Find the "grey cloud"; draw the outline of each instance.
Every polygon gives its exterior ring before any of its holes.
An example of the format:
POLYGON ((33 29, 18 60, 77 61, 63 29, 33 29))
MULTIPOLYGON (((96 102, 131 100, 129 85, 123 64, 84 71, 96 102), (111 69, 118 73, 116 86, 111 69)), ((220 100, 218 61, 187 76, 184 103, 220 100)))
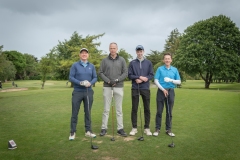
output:
POLYGON ((44 0, 40 1, 26 0, 17 1, 13 0, 0 0, 0 17, 1 21, 0 30, 0 45, 4 45, 4 50, 16 50, 33 54, 39 58, 47 53, 53 47, 57 44, 59 40, 69 39, 73 32, 75 31, 84 36, 88 35, 106 33, 103 37, 98 40, 103 44, 98 48, 108 52, 108 44, 113 41, 117 42, 119 46, 135 56, 134 49, 136 45, 141 44, 145 47, 148 53, 152 50, 157 50, 162 51, 167 37, 173 29, 178 28, 181 33, 189 26, 200 20, 223 14, 229 17, 240 27, 240 20, 238 16, 240 12, 240 6, 237 0, 220 1, 218 0, 204 0, 200 1, 188 0, 171 0, 167 1, 155 0, 148 1, 130 0, 115 1, 113 0, 90 0, 86 1, 80 0, 44 0))

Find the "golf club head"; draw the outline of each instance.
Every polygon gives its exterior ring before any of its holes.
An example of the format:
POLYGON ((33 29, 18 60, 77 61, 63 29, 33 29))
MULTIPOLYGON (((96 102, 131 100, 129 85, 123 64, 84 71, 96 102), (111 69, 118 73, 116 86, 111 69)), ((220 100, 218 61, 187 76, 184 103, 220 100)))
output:
POLYGON ((144 141, 144 137, 139 137, 138 140, 140 141, 144 141))
POLYGON ((92 144, 91 149, 95 150, 98 149, 98 146, 93 145, 92 144))
POLYGON ((114 136, 113 138, 112 136, 111 141, 115 141, 114 136))
POLYGON ((167 146, 173 148, 176 146, 174 145, 176 144, 172 143, 167 146))

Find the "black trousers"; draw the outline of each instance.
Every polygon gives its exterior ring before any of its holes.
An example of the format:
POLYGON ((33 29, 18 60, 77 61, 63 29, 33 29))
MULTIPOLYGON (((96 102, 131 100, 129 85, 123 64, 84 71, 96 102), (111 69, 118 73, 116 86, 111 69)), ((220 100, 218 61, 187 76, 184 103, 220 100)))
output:
POLYGON ((172 111, 174 103, 175 94, 174 89, 170 89, 168 92, 168 97, 165 97, 165 96, 162 90, 158 89, 157 94, 156 100, 157 104, 156 122, 156 129, 161 129, 162 115, 162 113, 164 108, 164 104, 165 102, 166 110, 166 118, 165 125, 166 125, 165 129, 167 130, 171 130, 172 115, 172 111))
POLYGON ((89 90, 88 93, 88 100, 87 97, 87 92, 79 92, 73 91, 72 94, 72 108, 71 125, 70 123, 71 128, 70 132, 76 132, 76 130, 78 119, 78 115, 80 108, 81 102, 85 103, 84 104, 84 108, 85 130, 86 132, 91 130, 90 112, 88 111, 91 111, 93 100, 93 96, 94 92, 93 90, 89 90), (89 103, 88 105, 88 101, 89 99, 89 103), (89 110, 88 108, 89 106, 89 110))
POLYGON ((132 110, 131 114, 132 126, 133 128, 137 128, 137 115, 139 103, 139 92, 140 90, 140 94, 142 97, 142 101, 143 103, 140 102, 142 107, 142 103, 144 107, 144 111, 145 123, 144 128, 149 128, 150 120, 150 90, 144 89, 140 89, 138 92, 138 89, 132 89, 132 110))

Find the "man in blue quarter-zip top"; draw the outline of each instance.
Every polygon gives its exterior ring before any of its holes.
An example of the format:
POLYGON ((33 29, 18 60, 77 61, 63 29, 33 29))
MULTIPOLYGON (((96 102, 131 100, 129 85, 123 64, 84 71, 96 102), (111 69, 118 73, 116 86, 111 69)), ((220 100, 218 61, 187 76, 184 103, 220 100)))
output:
POLYGON ((154 74, 153 67, 151 61, 148 60, 144 58, 144 49, 142 45, 137 45, 136 50, 137 58, 131 61, 129 65, 128 72, 128 78, 133 81, 132 82, 131 97, 132 95, 132 108, 131 117, 132 125, 132 129, 130 133, 131 137, 137 133, 137 116, 140 94, 142 97, 144 109, 144 115, 145 119, 144 132, 146 135, 151 136, 152 134, 149 127, 150 121, 150 80, 153 78, 154 74))
POLYGON ((92 86, 97 80, 97 76, 96 71, 94 65, 88 62, 89 52, 88 54, 88 49, 84 48, 83 47, 80 51, 79 55, 80 59, 79 61, 74 63, 71 68, 70 70, 69 81, 73 83, 74 89, 72 93, 72 113, 70 127, 71 128, 70 133, 69 140, 74 140, 76 135, 76 130, 78 119, 78 115, 80 108, 81 102, 85 103, 84 104, 84 108, 85 116, 84 114, 85 122, 85 136, 90 137, 96 137, 96 135, 92 133, 91 126, 91 119, 90 114, 92 106, 93 101, 93 97, 94 91, 92 90, 92 86))
POLYGON ((154 81, 158 88, 156 99, 157 103, 156 123, 155 129, 156 129, 154 133, 153 134, 154 136, 158 136, 160 132, 161 126, 163 107, 164 109, 164 102, 166 106, 166 124, 165 128, 166 130, 166 134, 173 137, 175 136, 175 134, 171 132, 172 112, 173 107, 174 103, 175 94, 174 89, 176 85, 181 83, 180 76, 178 71, 176 67, 171 66, 172 59, 172 55, 169 53, 164 53, 163 60, 163 61, 165 65, 158 67, 154 77, 154 81))

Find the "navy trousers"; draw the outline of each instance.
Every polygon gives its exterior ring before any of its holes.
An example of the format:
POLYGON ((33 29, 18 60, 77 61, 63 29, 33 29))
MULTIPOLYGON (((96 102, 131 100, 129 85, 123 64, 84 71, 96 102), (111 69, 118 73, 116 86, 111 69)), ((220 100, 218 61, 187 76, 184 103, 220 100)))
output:
POLYGON ((85 129, 86 133, 88 131, 92 131, 91 128, 91 121, 90 113, 92 106, 93 101, 93 97, 94 91, 92 90, 88 90, 88 99, 87 96, 87 92, 81 92, 73 91, 72 94, 72 108, 71 125, 70 123, 71 128, 70 132, 74 132, 78 131, 76 130, 78 119, 78 115, 80 108, 81 102, 83 102, 84 106, 84 111, 85 129))
POLYGON ((168 97, 165 97, 165 96, 162 90, 158 89, 157 94, 156 100, 157 104, 156 122, 156 129, 161 129, 162 115, 162 113, 164 108, 164 104, 165 102, 166 110, 166 118, 165 125, 166 125, 165 129, 167 130, 171 130, 172 115, 172 111, 174 103, 175 94, 174 89, 169 89, 168 92, 168 97), (168 103, 168 107, 167 105, 168 103))

